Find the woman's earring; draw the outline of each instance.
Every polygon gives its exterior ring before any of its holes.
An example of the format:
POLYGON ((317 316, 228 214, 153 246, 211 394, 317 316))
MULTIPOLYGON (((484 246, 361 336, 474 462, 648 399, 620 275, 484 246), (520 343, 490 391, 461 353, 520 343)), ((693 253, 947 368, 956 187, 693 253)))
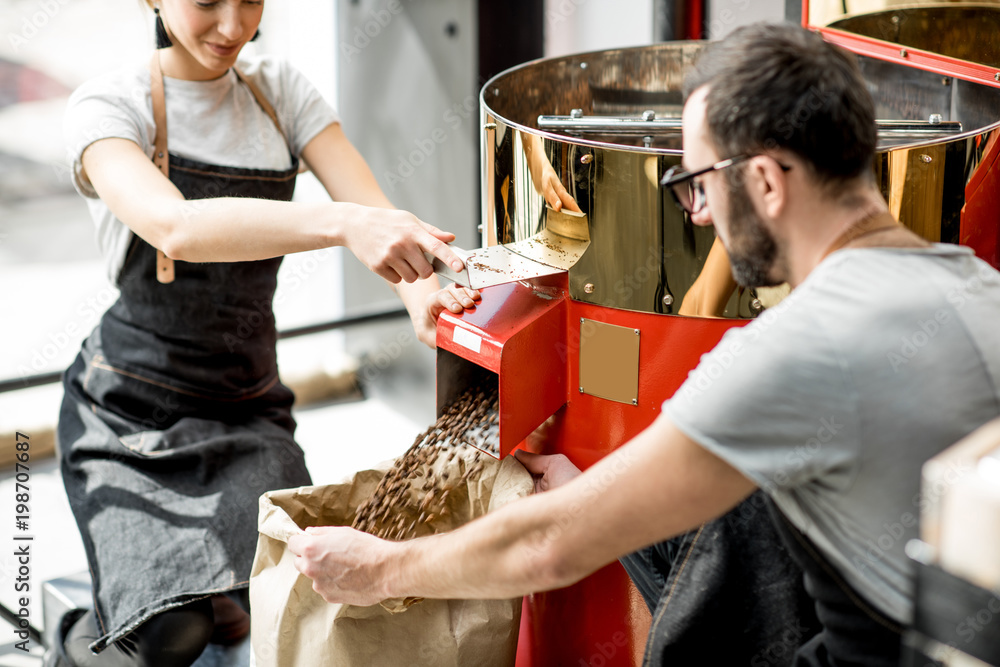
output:
POLYGON ((251 39, 250 41, 256 41, 260 36, 260 30, 258 29, 254 34, 251 39))
POLYGON ((169 48, 173 45, 168 34, 167 33, 161 17, 160 16, 159 8, 154 8, 154 12, 156 15, 155 24, 156 44, 156 48, 159 49, 169 48))

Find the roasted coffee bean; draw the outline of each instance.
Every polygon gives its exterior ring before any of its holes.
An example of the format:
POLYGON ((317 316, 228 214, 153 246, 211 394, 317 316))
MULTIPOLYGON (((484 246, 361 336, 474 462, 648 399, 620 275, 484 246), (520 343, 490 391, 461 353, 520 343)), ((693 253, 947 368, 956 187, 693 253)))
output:
POLYGON ((438 420, 416 437, 410 448, 387 473, 371 496, 356 510, 353 526, 382 538, 396 540, 412 538, 417 525, 430 525, 435 518, 450 513, 446 503, 454 484, 446 484, 456 465, 462 470, 461 481, 472 480, 484 470, 480 450, 499 453, 499 406, 497 389, 489 391, 467 391, 445 409, 438 420), (474 455, 463 455, 461 448, 468 445, 477 449, 474 455), (443 464, 434 467, 440 459, 443 464))

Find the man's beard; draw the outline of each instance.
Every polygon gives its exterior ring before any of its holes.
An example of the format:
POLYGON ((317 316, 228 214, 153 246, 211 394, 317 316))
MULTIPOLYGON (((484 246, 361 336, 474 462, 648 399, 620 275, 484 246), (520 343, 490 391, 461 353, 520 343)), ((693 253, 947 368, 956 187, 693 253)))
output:
POLYGON ((745 190, 745 185, 740 178, 734 178, 729 172, 725 174, 729 192, 727 213, 729 232, 729 246, 727 250, 729 255, 733 277, 738 284, 748 288, 780 285, 783 281, 769 275, 777 257, 777 246, 774 238, 764 226, 745 190))

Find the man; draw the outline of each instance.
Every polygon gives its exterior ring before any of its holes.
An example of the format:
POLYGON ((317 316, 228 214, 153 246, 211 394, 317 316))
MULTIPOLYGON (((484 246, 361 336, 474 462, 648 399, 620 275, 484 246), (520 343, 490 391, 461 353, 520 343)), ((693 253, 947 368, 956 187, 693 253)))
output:
MULTIPOLYGON (((388 597, 505 598, 569 585, 620 556, 687 531, 730 510, 759 487, 774 501, 774 523, 802 567, 824 631, 796 642, 798 665, 897 664, 900 630, 912 617, 911 568, 902 548, 915 534, 921 463, 1000 413, 1000 346, 995 323, 1000 321, 1000 275, 964 248, 926 243, 891 219, 871 174, 876 135, 873 103, 852 57, 795 26, 758 24, 741 29, 707 51, 685 81, 683 169, 664 178, 696 224, 713 224, 730 257, 735 280, 747 286, 789 283, 794 291, 785 301, 742 329, 732 330, 702 362, 646 431, 580 475, 563 457, 517 456, 537 477, 541 492, 445 535, 393 544, 346 528, 313 528, 289 540, 298 566, 327 600, 368 606, 388 597), (914 354, 907 344, 919 331, 928 342, 914 354)), ((631 558, 626 561, 635 577, 643 565, 631 558)))

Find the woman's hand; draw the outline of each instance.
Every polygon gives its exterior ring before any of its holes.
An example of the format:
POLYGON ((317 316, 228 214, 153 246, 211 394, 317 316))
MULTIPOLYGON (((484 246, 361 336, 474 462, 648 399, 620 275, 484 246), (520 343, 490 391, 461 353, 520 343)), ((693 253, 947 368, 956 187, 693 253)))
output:
POLYGON ((421 313, 412 315, 413 325, 419 340, 433 349, 436 347, 436 334, 437 320, 441 312, 446 309, 454 313, 460 313, 465 309, 472 309, 481 298, 480 291, 452 284, 427 296, 424 309, 421 313))
POLYGON ((536 179, 534 170, 532 172, 535 188, 543 197, 548 206, 557 211, 561 211, 564 207, 570 211, 580 213, 581 210, 576 202, 563 185, 558 175, 550 164, 544 163, 536 179))
POLYGON ((559 176, 546 156, 541 142, 541 138, 534 135, 524 135, 523 148, 526 156, 533 185, 536 191, 543 196, 544 200, 549 207, 558 212, 565 208, 570 211, 580 213, 581 211, 577 203, 564 186, 559 176))
POLYGON ((366 267, 393 284, 403 281, 409 283, 432 276, 433 269, 423 253, 428 252, 440 259, 457 271, 461 271, 463 267, 462 261, 447 244, 455 239, 454 235, 422 221, 406 211, 373 207, 358 207, 357 222, 345 228, 343 242, 366 267))

